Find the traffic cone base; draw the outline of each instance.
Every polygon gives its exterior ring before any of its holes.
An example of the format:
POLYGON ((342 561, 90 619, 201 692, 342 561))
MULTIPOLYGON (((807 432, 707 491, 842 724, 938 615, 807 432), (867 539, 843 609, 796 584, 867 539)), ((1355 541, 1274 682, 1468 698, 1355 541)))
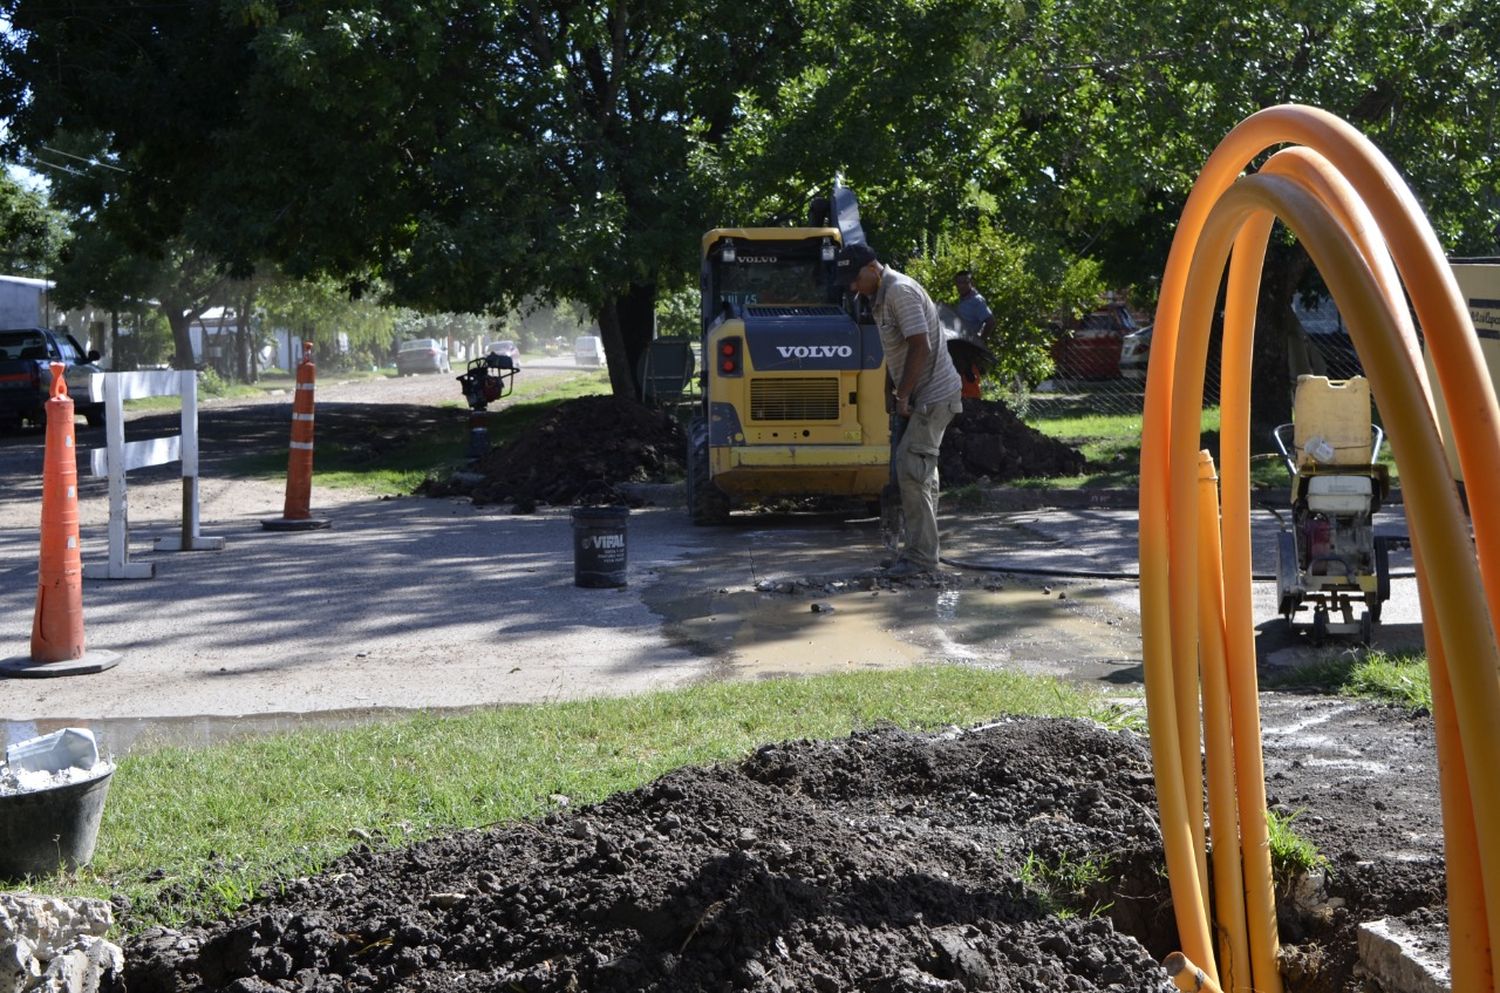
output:
POLYGON ((262 519, 261 524, 264 530, 283 532, 316 530, 330 527, 329 519, 309 518, 284 518, 275 519, 262 519))
POLYGON ((121 653, 105 650, 88 650, 79 658, 55 662, 38 662, 28 657, 12 657, 0 661, 0 676, 11 678, 45 678, 59 676, 91 674, 101 672, 114 667, 122 658, 121 653))

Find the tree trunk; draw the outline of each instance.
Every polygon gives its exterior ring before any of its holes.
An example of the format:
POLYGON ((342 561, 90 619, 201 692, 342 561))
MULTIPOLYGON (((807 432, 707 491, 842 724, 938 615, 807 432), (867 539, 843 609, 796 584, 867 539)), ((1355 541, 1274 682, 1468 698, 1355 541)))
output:
POLYGON ((1252 368, 1251 418, 1252 450, 1262 442, 1269 444, 1273 427, 1291 420, 1291 402, 1296 374, 1306 371, 1306 352, 1300 325, 1290 307, 1298 286, 1311 267, 1311 261, 1299 244, 1288 248, 1273 244, 1267 255, 1258 296, 1252 368))
POLYGON ((117 308, 112 308, 111 313, 109 357, 110 361, 110 368, 119 372, 123 367, 120 361, 120 331, 119 312, 117 308))
POLYGON ((161 308, 167 317, 172 332, 174 347, 173 368, 180 370, 192 370, 196 367, 190 333, 190 326, 196 314, 177 305, 164 303, 161 308))
POLYGON ((626 293, 608 299, 597 315, 609 370, 613 395, 638 400, 639 392, 636 371, 640 358, 655 335, 656 284, 631 284, 626 293))
POLYGON ((247 291, 236 305, 236 374, 242 382, 252 382, 256 379, 255 366, 255 344, 251 338, 249 326, 249 317, 255 294, 247 291))

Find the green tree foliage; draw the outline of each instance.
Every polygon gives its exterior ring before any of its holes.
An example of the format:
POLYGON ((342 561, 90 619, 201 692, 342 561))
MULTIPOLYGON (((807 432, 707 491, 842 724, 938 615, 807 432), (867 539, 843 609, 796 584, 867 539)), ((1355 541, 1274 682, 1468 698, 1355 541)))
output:
MULTIPOLYGON (((1228 0, 1181 0, 1133 8, 1120 3, 1038 3, 1031 23, 1037 42, 1016 52, 1009 91, 1017 109, 996 124, 1009 130, 1004 145, 1026 151, 1027 168, 1013 174, 1044 178, 1016 186, 1006 183, 1007 168, 993 169, 979 182, 999 198, 1008 221, 1015 214, 1060 234, 1074 250, 1100 258, 1111 286, 1144 282, 1160 272, 1184 197, 1213 146, 1238 122, 1263 107, 1290 102, 1319 106, 1348 120, 1371 138, 1409 180, 1449 253, 1495 252, 1500 218, 1500 77, 1493 54, 1500 42, 1500 17, 1486 0, 1382 0, 1370 3, 1233 3, 1228 0)), ((1310 269, 1305 254, 1281 233, 1267 262, 1258 314, 1253 396, 1257 423, 1276 424, 1289 416, 1287 339, 1297 331, 1289 303, 1310 269)))
POLYGON ((65 216, 50 206, 42 193, 24 187, 8 174, 0 173, 0 273, 38 278, 48 278, 53 275, 69 236, 68 226, 65 216))
POLYGON ((698 338, 702 318, 699 293, 696 287, 678 290, 660 297, 656 314, 659 337, 698 338))
POLYGON ((722 148, 705 147, 700 154, 705 174, 725 193, 719 225, 803 220, 810 196, 827 192, 835 172, 857 194, 867 235, 881 254, 899 264, 922 251, 926 240, 961 215, 976 182, 997 150, 990 147, 1002 107, 1007 58, 1024 41, 1027 12, 1021 4, 996 0, 906 0, 875 5, 837 0, 807 4, 801 58, 769 91, 743 94, 736 128, 722 148))
POLYGON ((305 341, 312 341, 319 364, 344 362, 364 366, 387 360, 402 317, 396 310, 381 306, 371 297, 353 300, 341 284, 329 278, 299 280, 280 280, 261 287, 255 297, 255 303, 262 313, 262 327, 286 328, 305 341))
MULTIPOLYGON (((630 390, 634 360, 653 330, 657 296, 691 285, 698 233, 712 226, 800 220, 837 170, 860 196, 870 240, 899 266, 993 217, 1034 253, 1098 259, 1111 286, 1145 282, 1160 271, 1183 198, 1212 146, 1235 122, 1264 106, 1291 100, 1325 107, 1363 128, 1411 180, 1450 252, 1493 252, 1500 205, 1500 155, 1496 155, 1500 14, 1488 0, 1275 3, 1175 0, 1141 6, 1118 0, 773 0, 755 5, 715 0, 427 0, 297 0, 79 6, 59 0, 0 0, 14 30, 0 41, 11 150, 53 146, 108 165, 57 181, 57 201, 134 252, 158 260, 191 246, 237 277, 272 263, 299 279, 326 273, 354 287, 378 279, 400 302, 432 311, 508 311, 530 297, 582 300, 601 327, 617 392, 630 390)), ((1305 263, 1279 248, 1268 271, 1260 343, 1270 345, 1305 263)), ((1257 357, 1257 382, 1270 382, 1272 347, 1257 357)))
POLYGON ((78 248, 59 273, 59 291, 73 297, 101 291, 107 303, 129 297, 155 299, 172 327, 177 363, 184 368, 192 363, 186 329, 221 287, 226 268, 216 233, 204 224, 205 191, 218 174, 237 167, 214 137, 237 113, 232 96, 250 65, 249 24, 223 18, 218 4, 163 5, 127 3, 80 8, 50 0, 19 0, 0 4, 0 13, 12 27, 0 41, 0 89, 8 114, 7 150, 65 156, 79 167, 51 174, 53 203, 77 217, 78 248))
POLYGON ((791 0, 750 5, 719 0, 576 0, 564 3, 374 0, 315 3, 242 0, 186 5, 135 4, 81 11, 51 0, 13 0, 0 6, 17 31, 6 41, 4 91, 18 109, 12 120, 12 145, 27 146, 74 136, 126 171, 109 191, 77 189, 71 203, 119 226, 138 251, 179 233, 214 249, 236 276, 269 259, 297 278, 324 273, 356 280, 366 272, 384 281, 397 301, 431 310, 507 309, 532 294, 587 302, 602 327, 616 392, 632 391, 634 359, 651 336, 656 288, 677 286, 689 269, 712 194, 692 166, 695 153, 727 139, 741 94, 773 86, 800 55, 798 10, 791 0))
POLYGON ((1092 305, 1104 288, 1097 261, 1073 258, 1006 232, 985 218, 974 227, 938 237, 934 252, 907 260, 907 272, 919 280, 940 300, 954 296, 954 277, 961 269, 973 270, 975 283, 997 318, 993 338, 985 343, 1000 359, 996 375, 1005 382, 1018 378, 1033 385, 1051 373, 1052 363, 1048 349, 1054 335, 1049 322, 1060 314, 1075 313, 1092 305))

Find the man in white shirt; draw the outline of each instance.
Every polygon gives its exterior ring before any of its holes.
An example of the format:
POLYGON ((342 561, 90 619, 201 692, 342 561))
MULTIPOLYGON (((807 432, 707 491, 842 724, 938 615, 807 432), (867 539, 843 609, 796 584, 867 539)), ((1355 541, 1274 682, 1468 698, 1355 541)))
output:
POLYGON ((905 541, 899 557, 887 573, 897 579, 935 571, 939 562, 939 541, 936 514, 939 489, 938 460, 943 434, 954 415, 961 411, 962 382, 944 344, 935 304, 920 283, 880 262, 876 253, 866 244, 850 244, 841 249, 835 265, 839 284, 870 299, 882 345, 897 414, 907 421, 893 457, 906 522, 905 541))

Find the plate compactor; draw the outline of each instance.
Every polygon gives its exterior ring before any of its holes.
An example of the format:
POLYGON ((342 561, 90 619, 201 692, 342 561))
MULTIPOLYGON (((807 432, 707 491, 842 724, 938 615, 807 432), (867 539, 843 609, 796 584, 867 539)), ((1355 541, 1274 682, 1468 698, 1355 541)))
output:
POLYGON ((1368 646, 1390 590, 1388 542, 1374 535, 1373 518, 1389 491, 1387 467, 1375 463, 1383 442, 1383 431, 1371 423, 1369 385, 1362 376, 1338 382, 1321 376, 1300 376, 1293 400, 1293 423, 1277 426, 1273 437, 1290 475, 1291 525, 1278 534, 1277 593, 1280 614, 1295 626, 1298 612, 1311 608, 1310 635, 1317 644, 1330 635, 1353 636, 1368 646), (1355 605, 1364 608, 1356 620, 1355 605))

